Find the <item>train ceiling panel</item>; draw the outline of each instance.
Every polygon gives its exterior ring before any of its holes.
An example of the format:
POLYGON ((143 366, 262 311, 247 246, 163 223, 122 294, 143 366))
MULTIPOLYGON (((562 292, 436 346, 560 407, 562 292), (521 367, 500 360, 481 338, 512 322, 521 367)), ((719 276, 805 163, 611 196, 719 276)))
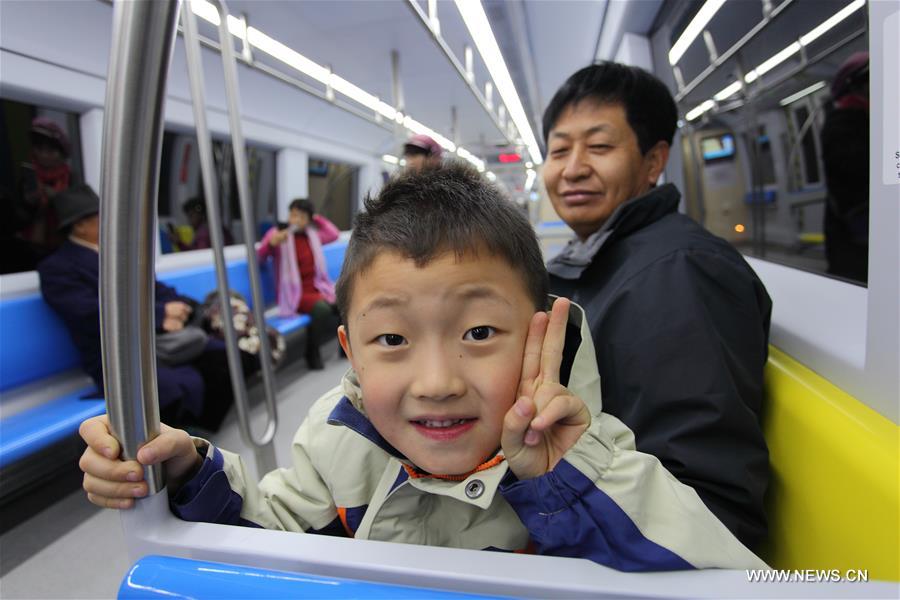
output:
MULTIPOLYGON (((393 106, 391 50, 399 51, 400 75, 406 113, 447 137, 451 137, 451 106, 458 107, 459 139, 464 145, 485 136, 489 139, 500 136, 496 128, 404 1, 379 1, 330 2, 232 1, 228 6, 232 14, 246 13, 250 24, 321 65, 330 65, 333 72, 393 106)), ((468 41, 468 35, 455 7, 449 3, 440 3, 441 32, 452 40, 463 39, 468 41)), ((476 80, 483 83, 488 78, 479 58, 476 62, 476 80)), ((461 57, 463 43, 453 48, 461 57)))

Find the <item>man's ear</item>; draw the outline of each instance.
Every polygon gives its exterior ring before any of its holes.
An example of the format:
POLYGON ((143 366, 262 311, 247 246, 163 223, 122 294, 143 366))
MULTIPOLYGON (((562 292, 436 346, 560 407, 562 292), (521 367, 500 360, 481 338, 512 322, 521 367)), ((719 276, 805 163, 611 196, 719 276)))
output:
POLYGON ((669 157, 670 147, 668 143, 664 141, 659 141, 645 154, 644 159, 648 182, 651 187, 655 186, 665 168, 669 157))
POLYGON ((352 353, 350 345, 349 338, 347 331, 344 325, 340 325, 337 330, 339 342, 344 352, 350 361, 353 361, 352 353))

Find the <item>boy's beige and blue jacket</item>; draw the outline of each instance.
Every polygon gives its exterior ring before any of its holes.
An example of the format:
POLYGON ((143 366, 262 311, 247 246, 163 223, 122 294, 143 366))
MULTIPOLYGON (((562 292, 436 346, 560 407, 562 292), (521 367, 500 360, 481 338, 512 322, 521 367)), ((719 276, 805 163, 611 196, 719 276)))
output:
POLYGON ((763 562, 743 546, 706 507, 693 489, 677 481, 654 457, 636 451, 632 432, 620 420, 601 412, 600 385, 590 333, 580 308, 573 304, 568 324, 579 328, 582 340, 574 355, 567 387, 584 400, 593 413, 590 427, 551 472, 530 480, 518 481, 499 452, 470 475, 451 479, 423 474, 382 438, 365 415, 355 374, 349 370, 340 385, 318 399, 295 435, 292 446, 292 466, 270 472, 257 485, 239 456, 194 440, 206 457, 200 472, 172 498, 172 509, 182 519, 457 548, 526 552, 584 558, 624 571, 649 571, 716 567, 741 569, 766 568, 763 562))

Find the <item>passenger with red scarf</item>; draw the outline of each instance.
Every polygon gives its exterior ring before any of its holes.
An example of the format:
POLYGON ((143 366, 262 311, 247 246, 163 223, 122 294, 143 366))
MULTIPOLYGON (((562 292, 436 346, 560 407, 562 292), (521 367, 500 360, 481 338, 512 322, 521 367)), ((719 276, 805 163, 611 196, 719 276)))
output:
POLYGON ((310 315, 311 319, 307 341, 306 360, 310 369, 317 370, 325 368, 318 348, 327 336, 329 330, 334 331, 339 323, 335 303, 334 284, 329 277, 321 247, 337 239, 340 233, 337 227, 322 215, 316 215, 311 201, 296 198, 289 206, 289 221, 286 227, 273 227, 266 232, 257 250, 258 259, 262 263, 271 256, 274 260, 277 296, 281 316, 286 316, 298 313, 310 315))
POLYGON ((57 123, 45 117, 36 117, 31 124, 31 162, 23 165, 23 176, 20 183, 21 189, 20 201, 16 211, 16 217, 19 222, 18 237, 29 243, 38 257, 46 256, 60 246, 63 240, 58 231, 58 218, 52 203, 53 198, 59 193, 69 188, 72 183, 71 169, 66 162, 70 154, 70 144, 66 135, 57 123))

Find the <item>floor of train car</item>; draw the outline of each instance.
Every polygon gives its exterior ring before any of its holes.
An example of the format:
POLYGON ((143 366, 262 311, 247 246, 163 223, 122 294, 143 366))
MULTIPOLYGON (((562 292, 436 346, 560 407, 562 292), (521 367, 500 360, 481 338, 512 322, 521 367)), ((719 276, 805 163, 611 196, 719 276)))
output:
MULTIPOLYGON (((0 599, 49 598, 114 598, 122 579, 131 562, 126 555, 125 543, 116 511, 99 509, 90 504, 80 489, 67 493, 59 500, 26 521, 5 532, 0 538, 0 599)), ((308 371, 303 360, 294 361, 278 371, 279 403, 279 427, 274 441, 278 463, 286 466, 291 439, 311 404, 323 393, 337 384, 349 365, 348 360, 337 357, 337 344, 335 339, 322 347, 326 368, 321 371, 308 371)), ((232 408, 219 432, 211 436, 212 441, 222 447, 242 453, 250 467, 254 468, 251 451, 241 440, 235 412, 232 408)), ((252 390, 255 431, 261 431, 265 412, 261 401, 262 385, 258 384, 252 390)))

